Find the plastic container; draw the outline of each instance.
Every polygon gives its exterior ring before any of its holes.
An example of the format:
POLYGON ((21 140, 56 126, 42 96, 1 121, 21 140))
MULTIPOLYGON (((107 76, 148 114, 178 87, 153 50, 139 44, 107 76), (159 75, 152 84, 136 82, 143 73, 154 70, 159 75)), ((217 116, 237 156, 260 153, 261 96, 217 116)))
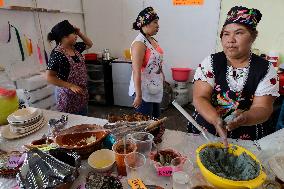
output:
POLYGON ((188 103, 190 99, 189 94, 190 96, 189 86, 188 88, 188 83, 186 82, 177 82, 175 85, 175 87, 173 89, 174 98, 178 103, 179 104, 182 106, 188 104, 188 103))
POLYGON ((131 60, 131 54, 130 49, 125 49, 124 52, 124 58, 128 60, 131 60))
POLYGON ((183 156, 178 152, 172 149, 162 149, 164 150, 159 150, 159 152, 155 151, 152 151, 150 154, 149 158, 151 163, 154 167, 156 170, 158 176, 167 177, 172 176, 172 167, 171 163, 172 159, 178 158, 178 157, 182 158, 186 158, 187 157, 183 156), (165 162, 163 164, 159 161, 162 159, 164 159, 165 162), (162 158, 159 156, 163 156, 163 158, 162 158))
POLYGON ((1 125, 7 124, 7 117, 11 114, 18 109, 19 104, 17 96, 15 90, 11 90, 3 88, 0 88, 0 124, 1 125))
POLYGON ((255 178, 251 180, 245 181, 236 181, 228 179, 218 176, 207 169, 202 163, 200 157, 200 151, 204 148, 208 146, 220 148, 224 148, 224 144, 220 143, 207 143, 209 144, 200 145, 196 151, 197 160, 197 164, 200 170, 203 175, 207 180, 209 182, 217 188, 224 189, 230 189, 245 188, 249 188, 251 189, 256 188, 262 185, 262 184, 265 180, 267 176, 263 170, 262 166, 256 156, 249 151, 242 147, 235 145, 230 144, 229 147, 229 153, 232 153, 237 156, 244 152, 245 152, 253 159, 260 164, 260 171, 259 175, 255 178))
POLYGON ((188 88, 183 88, 185 89, 179 88, 174 88, 173 91, 174 95, 174 99, 182 106, 188 104, 189 100, 189 92, 188 88))
POLYGON ((146 161, 146 157, 142 154, 138 152, 134 152, 126 155, 124 159, 124 162, 126 166, 127 178, 130 179, 135 179, 139 178, 141 179, 144 177, 145 173, 146 161))
POLYGON ((122 140, 118 140, 113 146, 112 149, 115 153, 115 158, 117 167, 117 171, 119 175, 126 176, 127 176, 126 167, 124 160, 126 155, 132 153, 132 152, 136 152, 137 148, 136 144, 134 142, 130 140, 126 140, 126 150, 124 153, 124 145, 122 140))
POLYGON ((272 63, 274 67, 278 67, 279 63, 279 53, 274 51, 270 51, 267 56, 268 57, 266 57, 268 61, 272 63))
POLYGON ((172 72, 173 81, 174 80, 180 82, 186 82, 188 80, 189 76, 189 73, 193 70, 189 68, 171 68, 172 72))
POLYGON ((103 58, 103 60, 110 60, 110 54, 109 49, 104 49, 103 58))
POLYGON ((91 60, 97 60, 97 54, 95 53, 90 53, 83 55, 85 56, 85 60, 88 60, 86 61, 91 60))
POLYGON ((152 134, 145 132, 135 132, 130 135, 131 138, 135 143, 137 147, 137 152, 141 153, 142 154, 147 158, 151 151, 153 143, 154 136, 152 134))

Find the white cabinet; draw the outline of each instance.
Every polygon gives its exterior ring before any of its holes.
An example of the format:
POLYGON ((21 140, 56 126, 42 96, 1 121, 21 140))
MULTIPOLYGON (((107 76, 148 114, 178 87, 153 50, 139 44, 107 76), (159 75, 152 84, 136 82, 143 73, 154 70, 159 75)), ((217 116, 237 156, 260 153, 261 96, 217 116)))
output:
POLYGON ((128 91, 131 75, 132 71, 131 64, 130 62, 124 62, 122 61, 118 62, 114 61, 112 64, 112 73, 113 85, 113 89, 114 105, 124 106, 128 107, 132 107, 133 99, 128 95, 128 91))

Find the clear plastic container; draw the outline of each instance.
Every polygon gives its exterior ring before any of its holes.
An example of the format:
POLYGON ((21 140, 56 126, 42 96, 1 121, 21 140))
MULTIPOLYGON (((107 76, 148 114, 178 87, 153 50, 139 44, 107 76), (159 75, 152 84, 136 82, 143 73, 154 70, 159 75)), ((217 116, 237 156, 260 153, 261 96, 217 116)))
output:
POLYGON ((0 87, 0 121, 0 125, 8 124, 7 123, 7 117, 12 113, 18 109, 19 105, 19 103, 18 98, 16 94, 16 90, 11 90, 3 88, 0 87))
POLYGON ((7 117, 12 113, 18 109, 19 103, 18 98, 16 92, 15 86, 13 83, 5 73, 1 72, 0 73, 0 125, 8 124, 7 123, 7 117))

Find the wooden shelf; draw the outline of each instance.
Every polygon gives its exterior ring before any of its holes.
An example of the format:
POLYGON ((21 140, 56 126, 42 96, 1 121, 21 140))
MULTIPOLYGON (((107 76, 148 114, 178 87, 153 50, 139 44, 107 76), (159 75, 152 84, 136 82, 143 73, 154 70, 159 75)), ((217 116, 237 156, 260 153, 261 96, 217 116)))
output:
POLYGON ((83 14, 83 12, 77 12, 65 10, 57 10, 53 9, 37 8, 32 7, 16 6, 11 6, 9 7, 0 7, 0 10, 8 10, 19 11, 34 12, 38 12, 55 13, 60 13, 77 14, 83 14))

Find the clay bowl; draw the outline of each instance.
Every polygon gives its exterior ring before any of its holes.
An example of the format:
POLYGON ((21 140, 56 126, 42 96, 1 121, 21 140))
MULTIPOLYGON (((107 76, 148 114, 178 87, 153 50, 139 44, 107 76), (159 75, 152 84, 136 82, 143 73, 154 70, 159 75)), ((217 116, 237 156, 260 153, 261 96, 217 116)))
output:
POLYGON ((72 150, 76 151, 80 156, 81 154, 82 159, 86 159, 93 152, 100 149, 103 141, 108 135, 110 131, 104 130, 100 130, 98 131, 75 133, 69 133, 56 136, 55 141, 60 147, 65 149, 72 150), (95 136, 96 140, 93 140, 95 136))
POLYGON ((60 131, 58 134, 59 135, 67 134, 72 133, 76 133, 87 132, 103 129, 103 127, 99 125, 93 124, 79 124, 81 125, 76 125, 60 131))
MULTIPOLYGON (((167 155, 171 156, 171 160, 172 159, 179 157, 185 157, 183 156, 178 152, 172 149, 162 149, 164 150, 159 150, 159 153, 155 152, 151 152, 149 157, 152 165, 153 165, 157 172, 158 174, 159 170, 159 169, 164 168, 171 167, 171 165, 162 165, 159 161, 159 156, 161 155, 165 156, 167 155)), ((169 161, 168 163, 170 163, 169 161)))

